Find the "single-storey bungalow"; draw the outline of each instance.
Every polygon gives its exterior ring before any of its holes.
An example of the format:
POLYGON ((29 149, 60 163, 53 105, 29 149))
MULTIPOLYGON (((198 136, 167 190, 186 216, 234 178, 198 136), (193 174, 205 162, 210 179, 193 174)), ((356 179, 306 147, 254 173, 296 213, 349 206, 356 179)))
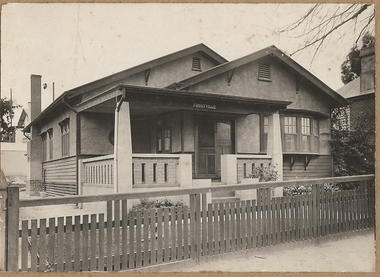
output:
POLYGON ((64 92, 41 113, 41 76, 31 75, 31 121, 23 130, 30 134, 29 148, 30 174, 28 189, 31 194, 36 194, 45 188, 49 196, 111 192, 128 192, 134 190, 159 189, 196 186, 209 179, 217 184, 238 184, 258 166, 275 165, 281 180, 327 177, 332 175, 332 161, 329 144, 330 132, 330 110, 335 107, 346 105, 346 100, 275 46, 268 47, 233 61, 228 61, 202 43, 64 92))

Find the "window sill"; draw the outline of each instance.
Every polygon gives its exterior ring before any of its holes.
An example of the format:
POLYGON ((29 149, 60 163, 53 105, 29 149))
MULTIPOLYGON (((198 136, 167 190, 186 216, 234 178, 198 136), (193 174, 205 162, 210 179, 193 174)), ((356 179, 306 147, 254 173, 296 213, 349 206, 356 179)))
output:
POLYGON ((272 80, 268 78, 258 78, 259 81, 271 82, 272 80))
POLYGON ((312 155, 314 156, 321 155, 320 153, 312 152, 283 152, 283 155, 312 155))

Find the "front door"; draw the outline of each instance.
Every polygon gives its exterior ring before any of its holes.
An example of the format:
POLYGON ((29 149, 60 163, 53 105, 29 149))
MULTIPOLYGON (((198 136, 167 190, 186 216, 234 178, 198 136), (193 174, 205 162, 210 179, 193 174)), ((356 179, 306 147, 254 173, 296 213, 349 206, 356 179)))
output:
POLYGON ((197 173, 198 177, 209 178, 221 178, 221 155, 226 154, 233 154, 233 121, 229 120, 219 120, 203 117, 198 119, 198 142, 197 165, 197 173))

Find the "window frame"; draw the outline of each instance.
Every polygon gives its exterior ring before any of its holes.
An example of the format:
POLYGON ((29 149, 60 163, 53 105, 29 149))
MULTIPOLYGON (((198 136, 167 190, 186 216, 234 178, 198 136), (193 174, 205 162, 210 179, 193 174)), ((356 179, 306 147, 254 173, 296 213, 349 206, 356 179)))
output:
POLYGON ((66 157, 70 156, 70 118, 67 118, 62 121, 59 124, 61 128, 61 155, 62 157, 66 157))
MULTIPOLYGON (((320 134, 319 136, 320 128, 320 119, 314 116, 302 114, 281 114, 281 130, 283 145, 283 153, 286 154, 309 154, 313 153, 318 154, 320 153, 320 149, 319 145, 320 141, 320 134), (295 133, 286 133, 286 117, 296 118, 295 133), (293 134, 295 138, 295 149, 287 149, 286 144, 286 135, 291 135, 293 134), (308 142, 309 146, 308 149, 304 147, 304 137, 307 137, 308 142), (316 123, 317 125, 316 130, 315 127, 316 123), (317 135, 315 133, 317 129, 317 135)), ((292 131, 294 131, 294 124, 293 127, 292 131)))
POLYGON ((300 136, 301 136, 300 140, 301 140, 300 144, 300 148, 302 152, 312 152, 312 148, 311 146, 312 142, 311 141, 312 131, 311 126, 312 118, 310 117, 301 116, 301 124, 300 128, 301 128, 300 136), (304 138, 307 138, 308 149, 304 148, 304 138), (308 122, 308 126, 307 124, 308 122))
POLYGON ((269 114, 261 114, 260 117, 260 152, 263 153, 267 153, 268 149, 268 140, 269 122, 269 114), (266 126, 266 119, 268 120, 268 124, 266 126), (265 127, 268 127, 268 129, 266 132, 265 127))
POLYGON ((48 140, 48 149, 49 153, 48 156, 48 160, 53 160, 53 146, 54 144, 53 139, 54 137, 53 128, 51 128, 47 130, 48 140))
POLYGON ((298 121, 297 116, 291 115, 285 115, 283 118, 283 124, 284 128, 283 135, 284 146, 283 148, 284 152, 298 152, 300 148, 299 149, 298 140, 298 121), (287 150, 286 145, 286 136, 293 137, 294 143, 294 149, 287 150), (286 122, 286 118, 292 119, 290 123, 288 121, 288 125, 286 122))
POLYGON ((46 132, 44 132, 40 134, 42 142, 42 161, 48 161, 48 142, 47 137, 48 139, 48 133, 46 132))

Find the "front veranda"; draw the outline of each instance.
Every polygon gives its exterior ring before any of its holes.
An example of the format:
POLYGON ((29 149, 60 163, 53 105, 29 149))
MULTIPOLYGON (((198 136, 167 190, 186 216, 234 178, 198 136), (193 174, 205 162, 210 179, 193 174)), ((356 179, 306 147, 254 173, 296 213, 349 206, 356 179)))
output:
MULTIPOLYGON (((255 167, 276 164, 281 180, 282 174, 282 157, 279 110, 290 103, 283 101, 270 101, 238 97, 178 91, 177 92, 147 88, 143 90, 129 86, 116 89, 82 102, 78 107, 83 119, 91 118, 88 114, 93 114, 93 121, 103 117, 102 124, 97 126, 98 133, 108 137, 112 147, 105 151, 102 156, 79 160, 79 194, 92 194, 137 191, 177 188, 185 188, 211 185, 211 180, 226 184, 239 184, 242 179, 250 174, 255 167), (251 154, 260 152, 260 124, 261 114, 268 115, 267 146, 267 154, 251 154)), ((86 148, 95 152, 104 148, 104 140, 100 139, 86 148)), ((94 135, 84 130, 81 135, 81 145, 87 141, 85 134, 94 135)), ((81 124, 82 129, 92 125, 84 120, 81 124)))

